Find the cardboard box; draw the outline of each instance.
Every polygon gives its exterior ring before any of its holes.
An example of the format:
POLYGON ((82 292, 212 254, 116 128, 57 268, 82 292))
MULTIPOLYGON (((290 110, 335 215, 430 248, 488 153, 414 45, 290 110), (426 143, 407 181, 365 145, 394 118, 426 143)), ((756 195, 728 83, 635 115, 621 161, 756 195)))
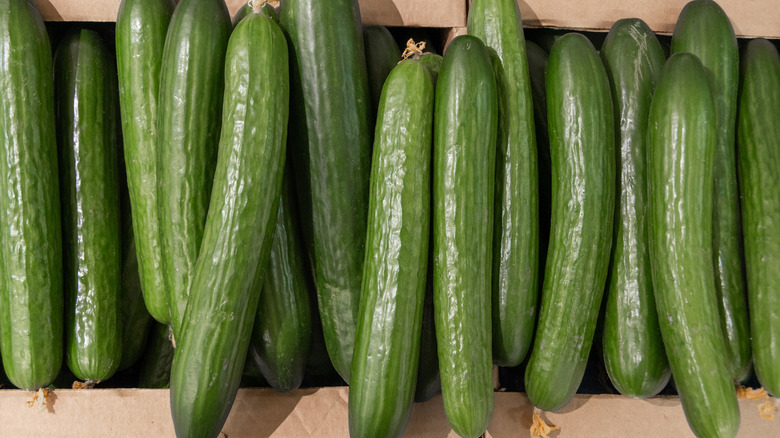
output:
MULTIPOLYGON (((32 393, 19 390, 0 390, 0 436, 21 438, 30 437, 174 437, 167 390, 119 389, 55 390, 49 397, 49 405, 42 408, 26 406, 32 393)), ((349 437, 347 407, 348 387, 304 389, 285 394, 276 393, 270 389, 240 389, 221 436, 231 438, 256 437, 349 437)), ((546 423, 561 428, 550 435, 555 438, 620 437, 693 437, 677 397, 658 397, 647 400, 639 400, 611 395, 577 395, 572 402, 559 412, 542 414, 546 423)), ((495 396, 495 410, 486 437, 501 438, 531 437, 529 430, 534 409, 523 393, 497 392, 495 396)), ((448 425, 440 395, 425 403, 415 404, 405 437, 458 437, 448 425)), ((759 401, 740 400, 741 424, 738 437, 780 437, 780 418, 774 421, 761 419, 758 410, 759 401)))

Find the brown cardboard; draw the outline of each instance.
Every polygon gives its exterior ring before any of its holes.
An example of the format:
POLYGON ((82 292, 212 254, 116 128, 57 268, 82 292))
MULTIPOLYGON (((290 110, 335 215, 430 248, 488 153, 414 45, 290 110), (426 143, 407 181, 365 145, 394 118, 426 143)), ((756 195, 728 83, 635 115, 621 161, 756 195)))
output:
MULTIPOLYGON (((51 404, 41 411, 36 407, 28 407, 26 402, 31 399, 31 393, 18 390, 0 390, 0 436, 24 438, 55 437, 174 437, 170 415, 168 390, 94 389, 89 390, 54 390, 51 404)), ((304 389, 281 395, 270 389, 240 389, 222 436, 231 438, 254 437, 345 437, 349 436, 347 414, 348 387, 304 389)), ((666 397, 638 400, 612 395, 577 395, 572 402, 559 412, 542 414, 547 423, 561 428, 550 436, 554 438, 613 437, 694 437, 686 422, 678 397, 666 397)), ((495 397, 495 410, 486 436, 496 438, 528 438, 533 408, 523 393, 496 392, 495 397)), ((406 436, 440 438, 457 436, 448 425, 440 394, 428 402, 414 405, 406 436)), ((740 400, 741 424, 738 437, 780 437, 780 415, 773 421, 760 419, 758 411, 759 401, 740 400)))
MULTIPOLYGON (((445 27, 464 26, 466 21, 466 0, 359 0, 362 22, 366 24, 378 24, 390 26, 427 27, 445 27)), ((115 21, 121 0, 34 0, 45 21, 115 21)), ((238 8, 245 4, 248 0, 225 0, 232 17, 238 8)))

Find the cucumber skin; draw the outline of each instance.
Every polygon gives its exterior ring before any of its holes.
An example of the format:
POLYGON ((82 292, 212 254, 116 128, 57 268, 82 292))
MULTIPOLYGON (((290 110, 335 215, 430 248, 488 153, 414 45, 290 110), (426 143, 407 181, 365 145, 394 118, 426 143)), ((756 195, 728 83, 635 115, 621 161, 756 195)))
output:
POLYGON ((280 20, 288 38, 291 78, 291 110, 290 145, 304 242, 313 261, 322 327, 328 353, 335 368, 345 381, 349 381, 360 293, 366 232, 371 152, 371 108, 359 9, 357 0, 286 0, 281 2, 280 20))
POLYGON ((423 309, 427 275, 430 226, 430 192, 434 86, 426 67, 412 58, 394 67, 384 84, 379 104, 372 165, 369 210, 363 280, 349 393, 349 421, 350 437, 402 437, 408 423, 414 396, 418 370, 423 309))
POLYGON ((369 83, 372 106, 373 111, 378 108, 382 90, 385 81, 390 72, 401 60, 401 51, 387 28, 383 26, 376 25, 363 27, 363 36, 368 79, 369 83))
POLYGON ((712 250, 712 197, 714 161, 716 156, 716 109, 704 67, 695 55, 679 52, 668 59, 655 90, 650 110, 648 140, 648 180, 650 231, 651 271, 661 332, 677 390, 690 426, 696 435, 706 437, 735 436, 739 425, 739 410, 727 356, 725 340, 720 327, 715 281, 710 255, 712 250))
POLYGON ((125 163, 133 215, 133 226, 138 230, 136 243, 140 280, 146 306, 152 316, 160 323, 170 323, 169 302, 163 276, 157 189, 157 129, 158 97, 162 56, 168 26, 174 7, 172 0, 123 0, 118 11, 116 29, 116 57, 125 163))
POLYGON ((223 0, 181 0, 175 9, 169 26, 161 63, 160 90, 158 99, 157 160, 158 208, 162 255, 162 270, 169 302, 169 307, 174 336, 178 338, 199 252, 208 210, 219 141, 221 108, 224 85, 224 60, 231 24, 227 9, 223 0))
POLYGON ((546 85, 552 176, 551 227, 538 326, 531 355, 525 372, 525 388, 531 403, 544 410, 558 410, 569 402, 581 382, 591 347, 607 276, 613 228, 615 189, 614 113, 609 83, 605 69, 592 44, 581 34, 570 33, 557 39, 548 61, 546 85))
POLYGON ((310 286, 306 274, 306 261, 299 233, 294 195, 289 164, 283 177, 282 190, 268 265, 265 271, 265 279, 260 297, 248 353, 248 360, 254 361, 265 379, 278 392, 289 392, 299 387, 303 379, 311 341, 311 307, 309 299, 310 286))
POLYGON ((0 131, 0 266, 0 326, 3 363, 6 375, 12 384, 22 389, 35 390, 48 385, 55 379, 61 368, 63 349, 62 249, 53 82, 53 71, 50 45, 44 24, 32 1, 12 0, 3 3, 0 12, 0 44, 8 62, 0 63, 0 131))
POLYGON ((141 283, 139 275, 139 268, 133 229, 132 220, 128 218, 127 224, 123 226, 122 238, 123 242, 123 258, 121 276, 121 290, 122 354, 118 370, 124 370, 136 363, 143 355, 147 342, 148 334, 152 325, 153 320, 144 303, 141 283))
POLYGON ((733 379, 743 381, 751 375, 751 346, 745 277, 743 270, 744 257, 735 145, 735 135, 739 66, 739 56, 736 38, 728 18, 722 9, 713 0, 695 0, 686 4, 677 20, 671 42, 671 53, 688 52, 697 56, 707 70, 713 91, 717 113, 718 137, 714 174, 713 235, 713 252, 712 256, 721 318, 721 326, 726 336, 729 355, 729 364, 733 369, 733 379))
POLYGON ((492 288, 492 321, 493 363, 502 366, 517 366, 525 357, 531 344, 536 318, 538 287, 539 241, 539 197, 537 155, 531 86, 521 17, 516 0, 474 0, 469 8, 468 21, 468 33, 478 37, 490 48, 499 96, 499 118, 497 140, 494 226, 492 288))
POLYGON ((600 53, 609 77, 615 106, 616 128, 619 134, 617 160, 617 188, 613 250, 606 300, 602 343, 605 367, 611 381, 621 394, 639 398, 653 397, 664 388, 670 377, 670 370, 665 354, 654 300, 650 267, 648 233, 646 213, 647 203, 646 141, 648 115, 654 88, 665 62, 665 55, 659 42, 648 26, 641 19, 624 19, 616 22, 607 36, 600 53))
POLYGON ((780 228, 780 191, 777 181, 780 176, 780 153, 777 142, 780 137, 780 126, 776 117, 780 112, 780 58, 776 47, 769 41, 762 39, 749 41, 743 50, 738 123, 738 156, 747 284, 754 370, 762 386, 775 397, 780 396, 780 298, 776 288, 780 281, 780 228))
POLYGON ((288 116, 289 80, 287 49, 282 31, 270 18, 254 13, 240 22, 232 34, 226 53, 224 107, 220 143, 211 201, 199 257, 194 272, 193 284, 172 364, 170 387, 171 412, 177 436, 198 437, 213 437, 218 435, 231 409, 240 381, 257 309, 263 273, 268 261, 281 190, 288 116))
POLYGON ((433 167, 434 311, 439 363, 445 412, 454 431, 463 437, 477 437, 485 431, 493 413, 493 389, 491 339, 491 284, 496 138, 498 115, 497 89, 488 50, 478 38, 468 35, 456 37, 449 45, 439 74, 435 93, 433 167))
POLYGON ((55 96, 57 112, 63 244, 63 280, 65 295, 65 324, 66 358, 68 366, 78 379, 99 381, 109 379, 118 368, 122 353, 121 296, 121 251, 118 165, 117 118, 118 114, 116 61, 98 32, 75 28, 61 40, 54 57, 55 96))
POLYGON ((175 350, 170 339, 172 332, 171 327, 163 324, 155 323, 151 331, 144 356, 141 360, 141 364, 139 368, 138 383, 139 388, 152 388, 156 389, 169 388, 171 367, 175 350))

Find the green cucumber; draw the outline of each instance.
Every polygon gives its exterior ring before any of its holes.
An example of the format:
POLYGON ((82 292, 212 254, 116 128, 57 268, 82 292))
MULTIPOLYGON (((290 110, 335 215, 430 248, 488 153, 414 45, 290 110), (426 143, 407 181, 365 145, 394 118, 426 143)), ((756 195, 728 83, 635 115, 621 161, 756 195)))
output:
POLYGON ((696 56, 688 53, 676 53, 667 60, 652 100, 648 125, 648 169, 649 219, 651 268, 656 306, 664 345, 684 411, 694 434, 706 437, 734 437, 739 425, 739 410, 729 365, 724 334, 720 329, 716 283, 710 256, 712 251, 713 172, 717 146, 716 109, 705 69, 696 56))
POLYGON ((375 25, 363 27, 363 37, 368 79, 369 83, 372 107, 375 111, 378 107, 383 86, 385 81, 390 72, 401 59, 401 51, 386 26, 375 25))
POLYGON ((650 265, 647 220, 646 156, 647 122, 653 91, 665 61, 663 49, 650 28, 641 19, 625 19, 615 22, 607 36, 600 53, 609 77, 614 103, 616 128, 618 133, 616 206, 612 256, 606 300, 602 342, 605 367, 611 381, 621 394, 646 399, 660 392, 669 380, 670 372, 661 337, 653 293, 650 265))
POLYGON ((122 342, 122 354, 118 370, 125 370, 137 362, 142 357, 153 320, 147 309, 143 298, 136 247, 131 219, 128 217, 122 228, 122 248, 121 298, 122 342))
POLYGON ((571 33, 557 39, 548 60, 546 86, 552 177, 550 242, 547 257, 538 325, 533 347, 525 372, 525 388, 531 403, 544 410, 558 410, 570 401, 581 382, 591 348, 608 271, 615 201, 615 166, 613 107, 608 78, 603 64, 591 42, 581 34, 571 33))
POLYGON ((171 342, 172 331, 169 325, 155 323, 150 333, 145 353, 141 361, 138 378, 138 387, 143 388, 169 388, 171 367, 175 350, 171 342))
POLYGON ((502 366, 517 366, 525 357, 531 344, 536 318, 538 287, 539 225, 538 221, 539 203, 537 157, 532 96, 525 42, 519 9, 515 0, 473 0, 468 15, 468 33, 479 37, 493 52, 492 57, 499 97, 499 117, 497 141, 492 284, 492 321, 493 363, 502 366))
POLYGON ((736 161, 735 140, 735 127, 739 69, 738 49, 734 31, 728 18, 718 4, 711 0, 695 0, 686 4, 677 20, 671 42, 671 53, 688 52, 697 56, 707 71, 713 92, 717 114, 718 135, 714 174, 713 227, 713 249, 712 258, 720 311, 721 327, 726 335, 732 378, 742 381, 749 377, 751 366, 750 334, 745 281, 743 270, 743 248, 736 161))
POLYGON ((435 324, 444 408, 449 422, 457 434, 466 437, 478 437, 485 431, 493 413, 493 386, 491 340, 491 280, 496 142, 498 115, 497 88, 488 48, 477 38, 468 34, 454 38, 446 51, 436 85, 434 114, 433 207, 434 294, 435 324))
POLYGON ((441 390, 441 383, 437 351, 435 324, 434 319, 433 296, 433 251, 429 251, 428 274, 423 309, 420 344, 419 361, 417 373, 417 381, 415 389, 414 402, 425 402, 429 400, 441 390))
MULTIPOLYGON (((232 20, 232 25, 234 29, 241 20, 252 13, 254 8, 252 0, 250 0, 237 10, 232 20)), ((262 0, 256 0, 262 2, 261 13, 267 16, 272 19, 278 23, 279 18, 278 13, 274 7, 269 3, 267 3, 262 0)))
POLYGON ((178 337, 193 278, 208 210, 220 131, 220 117, 222 104, 225 48, 230 34, 230 20, 224 0, 182 0, 177 6, 170 22, 163 52, 158 103, 157 150, 157 190, 160 237, 162 252, 162 270, 169 302, 174 338, 178 337))
POLYGON ((157 194, 157 130, 158 96, 162 55, 166 35, 173 8, 173 0, 122 0, 117 17, 116 32, 116 53, 124 153, 127 172, 127 181, 132 207, 134 228, 138 230, 136 246, 141 287, 147 309, 158 322, 170 323, 169 303, 161 268, 162 260, 157 194))
POLYGON ((49 40, 43 22, 32 0, 9 0, 0 4, 0 44, 4 49, 4 60, 0 65, 0 192, 0 315, 1 346, 6 375, 12 384, 22 389, 35 390, 47 386, 55 379, 61 368, 63 347, 63 304, 60 212, 52 61, 49 40))
POLYGON ((349 381, 360 293, 366 231, 372 135, 370 122, 371 108, 359 9, 356 0, 287 0, 281 3, 280 18, 288 39, 290 54, 291 88, 290 147, 304 240, 315 267, 315 278, 324 337, 332 363, 344 380, 349 381))
POLYGON ((214 185, 199 257, 195 266, 192 287, 181 329, 176 338, 176 350, 171 371, 170 392, 172 418, 177 436, 198 437, 214 437, 218 435, 231 409, 240 381, 257 310, 264 270, 268 261, 281 190, 288 116, 289 88, 288 54, 284 35, 278 25, 264 15, 254 13, 241 21, 230 38, 225 58, 225 87, 221 133, 214 185))
POLYGON ((277 391, 287 392, 298 388, 302 381, 311 340, 311 310, 306 261, 300 239, 297 221, 298 216, 291 181, 290 166, 286 167, 283 182, 282 191, 268 264, 262 289, 248 354, 248 360, 254 361, 268 383, 277 391))
POLYGON ((423 54, 416 58, 422 64, 426 67, 431 76, 434 85, 437 81, 438 75, 440 71, 443 60, 443 56, 434 53, 424 52, 423 54))
POLYGON ((776 397, 780 396, 780 298, 776 287, 780 282, 780 195, 780 186, 777 182, 780 171, 780 153, 778 149, 780 104, 780 59, 777 48, 769 41, 762 39, 749 41, 743 50, 738 123, 738 156, 745 256, 750 312, 750 324, 754 369, 760 383, 768 392, 776 397))
POLYGON ((54 70, 59 149, 63 244, 63 279, 65 295, 65 324, 66 360, 71 371, 78 379, 100 381, 111 377, 118 368, 122 353, 121 294, 121 250, 118 164, 117 119, 118 114, 117 77, 114 58, 105 42, 97 32, 85 29, 73 29, 61 40, 54 57, 54 70))
POLYGON ((408 423, 414 396, 418 367, 423 305, 427 275, 430 223, 430 191, 434 85, 426 68, 415 59, 407 59, 393 68, 384 84, 379 105, 373 152, 367 237, 360 307, 349 392, 349 421, 350 437, 402 437, 408 423))

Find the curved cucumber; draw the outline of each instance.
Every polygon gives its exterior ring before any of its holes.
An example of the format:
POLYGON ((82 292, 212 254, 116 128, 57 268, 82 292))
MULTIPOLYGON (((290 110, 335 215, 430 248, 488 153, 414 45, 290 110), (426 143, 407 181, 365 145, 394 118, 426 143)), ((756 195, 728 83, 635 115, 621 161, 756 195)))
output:
POLYGON ((434 316, 445 413, 455 432, 464 437, 477 437, 485 431, 493 413, 493 395, 491 337, 491 284, 496 136, 498 117, 497 89, 488 49, 477 37, 464 35, 455 38, 447 49, 437 82, 435 100, 433 186, 434 316))
POLYGON ((288 116, 289 88, 288 55, 284 35, 278 25, 264 15, 252 14, 241 21, 231 36, 226 53, 224 107, 218 157, 210 206, 199 256, 194 271, 193 284, 177 343, 171 372, 170 393, 172 417, 177 436, 196 437, 214 437, 218 435, 231 409, 240 381, 256 314, 264 270, 267 265, 281 190, 288 116))
POLYGON ((315 278, 324 337, 332 363, 341 376, 348 382, 352 358, 361 285, 366 231, 372 131, 370 123, 371 108, 359 9, 356 0, 288 0, 281 3, 280 19, 288 39, 290 51, 291 87, 291 106, 290 147, 304 240, 315 267, 315 278))
POLYGON ((208 210, 220 131, 220 117, 222 104, 225 48, 230 34, 230 20, 224 0, 182 0, 176 7, 168 29, 161 65, 157 133, 158 210, 162 253, 162 269, 169 301, 174 337, 178 338, 199 252, 208 210))
POLYGON ((311 341, 311 307, 309 299, 309 287, 304 254, 297 223, 297 215, 289 166, 286 167, 271 250, 260 297, 247 359, 254 361, 265 379, 276 391, 287 392, 298 388, 302 381, 311 341))
POLYGON ((748 42, 743 51, 738 124, 738 153, 746 268, 750 310, 750 323, 754 369, 760 383, 768 392, 776 397, 780 396, 780 298, 776 288, 780 283, 780 185, 776 184, 780 176, 780 150, 777 143, 780 138, 780 125, 777 120, 780 113, 780 58, 776 47, 767 40, 758 39, 748 42))
POLYGON ((69 368, 78 379, 100 381, 111 377, 118 368, 122 353, 121 296, 121 251, 118 165, 117 118, 117 78, 113 56, 101 36, 92 30, 74 29, 62 39, 56 51, 54 69, 60 163, 60 177, 63 241, 63 272, 65 296, 65 325, 66 357, 69 368))
POLYGON ((605 367, 611 381, 621 394, 642 398, 650 397, 660 392, 669 380, 670 372, 661 337, 653 293, 650 266, 647 218, 646 152, 647 123, 653 91, 665 61, 665 54, 655 35, 644 22, 638 19, 623 19, 615 23, 606 38, 601 53, 610 81, 614 101, 616 125, 618 132, 616 212, 612 254, 602 341, 605 367))
POLYGON ((539 207, 537 155, 531 85, 524 37, 519 9, 515 0, 473 0, 468 15, 468 33, 478 37, 494 52, 492 58, 499 98, 499 117, 497 141, 492 286, 492 322, 493 362, 501 366, 516 366, 525 358, 531 343, 536 319, 538 288, 539 225, 538 218, 539 207))
POLYGON ((118 11, 116 30, 116 56, 125 162, 134 226, 138 231, 136 245, 139 272, 144 301, 149 312, 160 323, 170 323, 169 303, 163 277, 157 193, 157 130, 158 96, 162 55, 169 22, 174 8, 172 0, 123 0, 118 11))
POLYGON ((696 56, 686 53, 673 54, 666 63, 652 100, 648 126, 648 181, 650 228, 650 247, 654 292, 662 336, 676 387, 690 426, 697 436, 712 437, 734 437, 739 424, 739 411, 723 334, 719 327, 717 296, 711 260, 712 240, 712 212, 713 164, 716 157, 716 110, 705 69, 696 56))
POLYGON ((5 57, 0 66, 0 181, 0 343, 6 375, 14 386, 34 391, 48 385, 55 379, 61 368, 63 345, 63 311, 61 233, 52 61, 50 45, 44 24, 32 0, 9 0, 0 4, 0 41, 5 57))
POLYGON ((408 422, 414 396, 418 367, 423 305, 427 275, 430 225, 431 144, 432 140, 434 85, 426 68, 414 59, 408 59, 393 68, 384 84, 379 105, 372 164, 369 215, 362 289, 349 393, 349 434, 354 437, 385 437, 402 436, 408 422))
POLYGON ((743 248, 736 161, 734 142, 739 68, 739 63, 737 42, 730 21, 718 4, 711 0, 693 0, 684 7, 677 20, 671 42, 671 53, 688 52, 697 56, 707 71, 713 91, 717 116, 717 150, 715 156, 713 214, 713 250, 712 257, 721 318, 721 327, 726 337, 732 377, 740 381, 749 377, 751 365, 751 351, 745 280, 743 270, 743 248))
POLYGON ((581 34, 570 33, 557 39, 548 61, 546 84, 552 179, 550 240, 546 264, 539 321, 533 348, 525 373, 525 388, 532 403, 543 410, 557 410, 569 402, 581 382, 591 347, 607 275, 612 236, 615 189, 615 167, 613 106, 606 71, 592 44, 581 34))

